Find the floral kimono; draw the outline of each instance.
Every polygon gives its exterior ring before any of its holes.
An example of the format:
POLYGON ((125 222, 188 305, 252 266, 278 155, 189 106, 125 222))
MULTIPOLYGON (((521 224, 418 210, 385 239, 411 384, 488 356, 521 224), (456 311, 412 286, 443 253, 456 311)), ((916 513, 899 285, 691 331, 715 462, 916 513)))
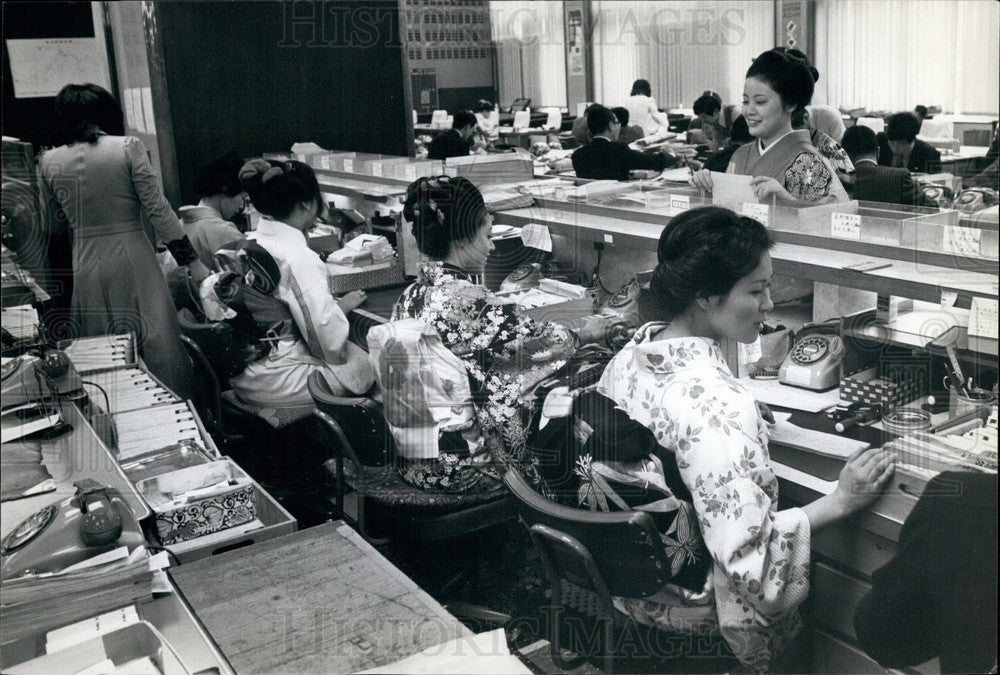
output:
POLYGON ((393 310, 392 319, 417 318, 436 330, 445 346, 463 362, 470 378, 476 422, 481 436, 482 447, 469 453, 442 444, 439 458, 407 462, 402 468, 403 479, 422 488, 459 490, 473 482, 482 486, 484 469, 491 478, 495 475, 485 467, 490 459, 502 469, 512 465, 529 477, 537 479, 535 462, 526 446, 526 413, 521 396, 560 368, 575 349, 576 339, 567 329, 557 324, 539 323, 528 317, 518 315, 486 288, 473 283, 464 270, 439 262, 423 264, 418 280, 404 291, 393 310))
POLYGON ((762 151, 758 139, 737 149, 730 160, 727 172, 742 175, 774 177, 795 199, 816 202, 847 201, 848 197, 844 188, 826 160, 812 144, 808 130, 797 130, 787 134, 762 151))
POLYGON ((646 324, 608 366, 598 388, 632 418, 649 428, 664 449, 675 453, 681 479, 691 493, 701 535, 714 563, 702 594, 680 593, 666 586, 661 596, 626 608, 633 619, 672 630, 679 612, 694 616, 708 604, 723 637, 743 664, 756 670, 768 670, 774 657, 790 642, 801 626, 797 610, 809 592, 810 525, 805 512, 797 508, 778 511, 778 484, 769 459, 767 430, 754 400, 730 372, 717 343, 701 338, 651 339, 665 324, 646 324))

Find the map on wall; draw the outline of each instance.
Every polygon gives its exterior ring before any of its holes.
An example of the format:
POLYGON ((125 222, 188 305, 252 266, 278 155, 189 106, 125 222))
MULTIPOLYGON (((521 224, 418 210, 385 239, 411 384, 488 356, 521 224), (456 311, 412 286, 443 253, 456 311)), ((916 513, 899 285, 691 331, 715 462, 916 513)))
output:
POLYGON ((63 86, 69 83, 94 83, 110 90, 107 57, 102 42, 95 38, 50 38, 46 39, 32 39, 6 40, 10 60, 15 98, 51 97, 56 95, 63 86))

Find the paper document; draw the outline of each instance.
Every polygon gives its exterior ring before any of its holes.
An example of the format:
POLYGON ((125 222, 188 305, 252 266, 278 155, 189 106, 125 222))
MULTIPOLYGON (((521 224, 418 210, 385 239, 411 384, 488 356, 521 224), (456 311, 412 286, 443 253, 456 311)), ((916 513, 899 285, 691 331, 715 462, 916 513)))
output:
POLYGON ((782 384, 776 379, 753 379, 748 377, 740 378, 740 382, 755 399, 767 404, 808 412, 818 412, 837 405, 839 401, 839 390, 835 388, 831 391, 822 393, 782 384))
POLYGON ((659 180, 669 182, 675 182, 688 183, 691 176, 691 172, 689 168, 683 166, 665 170, 659 175, 659 180))
POLYGON ((537 249, 548 252, 552 252, 552 242, 551 235, 547 226, 533 223, 522 226, 521 235, 522 241, 524 246, 537 249))
POLYGON ((758 201, 750 185, 753 176, 723 173, 712 171, 711 176, 713 185, 712 196, 713 203, 718 206, 722 206, 740 212, 743 203, 757 203, 758 201))

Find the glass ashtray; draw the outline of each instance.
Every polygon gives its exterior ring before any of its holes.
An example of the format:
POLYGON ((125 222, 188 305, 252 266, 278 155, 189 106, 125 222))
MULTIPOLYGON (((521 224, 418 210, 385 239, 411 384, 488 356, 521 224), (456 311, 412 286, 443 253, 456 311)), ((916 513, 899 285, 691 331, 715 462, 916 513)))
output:
POLYGON ((931 416, 929 412, 918 408, 910 407, 894 407, 882 416, 882 423, 885 430, 896 435, 903 436, 922 431, 928 430, 931 426, 931 416))

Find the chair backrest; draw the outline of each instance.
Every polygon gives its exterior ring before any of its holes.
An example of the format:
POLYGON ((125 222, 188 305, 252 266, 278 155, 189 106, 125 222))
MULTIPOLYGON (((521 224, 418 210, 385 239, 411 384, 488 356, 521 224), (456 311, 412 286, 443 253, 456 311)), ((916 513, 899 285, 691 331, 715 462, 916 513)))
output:
POLYGON ((924 119, 921 125, 918 135, 922 137, 926 137, 936 139, 954 139, 954 121, 948 117, 943 116, 931 119, 924 119))
POLYGON ((520 129, 529 128, 531 120, 529 111, 519 111, 514 114, 514 119, 512 125, 514 129, 520 129))
POLYGON ((385 420, 381 404, 368 397, 344 397, 335 395, 320 372, 315 371, 308 377, 307 386, 318 410, 333 419, 343 432, 345 438, 337 439, 345 448, 349 456, 353 454, 360 463, 367 466, 382 466, 388 463, 394 455, 393 439, 385 420))
POLYGON ((446 110, 434 110, 431 119, 431 125, 435 128, 448 128, 448 114, 446 110))
POLYGON ((224 322, 201 322, 187 309, 181 309, 177 315, 181 333, 189 338, 198 346, 219 380, 220 387, 224 390, 228 389, 228 380, 243 371, 246 365, 246 356, 231 326, 224 322))
POLYGON ((509 109, 509 112, 516 113, 522 111, 527 110, 530 104, 531 100, 530 98, 519 98, 514 100, 509 109))
POLYGON ((877 133, 882 133, 885 129, 885 121, 883 118, 867 117, 858 117, 856 124, 860 126, 865 126, 870 128, 877 133))
POLYGON ((559 108, 552 108, 547 110, 547 121, 546 119, 545 127, 549 129, 560 129, 562 125, 562 114, 559 108))
POLYGON ((213 437, 221 438, 225 435, 222 426, 221 397, 222 388, 220 380, 212 365, 196 342, 186 335, 181 334, 180 340, 192 363, 195 380, 198 386, 194 387, 192 401, 195 405, 196 409, 213 437))
POLYGON ((521 518, 529 528, 540 525, 569 538, 562 538, 534 529, 531 536, 537 545, 543 546, 558 575, 579 586, 598 592, 603 590, 595 586, 586 556, 581 556, 575 542, 588 552, 611 595, 626 597, 645 597, 654 593, 670 580, 670 564, 653 519, 649 513, 635 511, 615 512, 599 512, 567 507, 547 499, 535 491, 518 472, 512 469, 505 474, 504 481, 515 497, 515 504, 521 518))

